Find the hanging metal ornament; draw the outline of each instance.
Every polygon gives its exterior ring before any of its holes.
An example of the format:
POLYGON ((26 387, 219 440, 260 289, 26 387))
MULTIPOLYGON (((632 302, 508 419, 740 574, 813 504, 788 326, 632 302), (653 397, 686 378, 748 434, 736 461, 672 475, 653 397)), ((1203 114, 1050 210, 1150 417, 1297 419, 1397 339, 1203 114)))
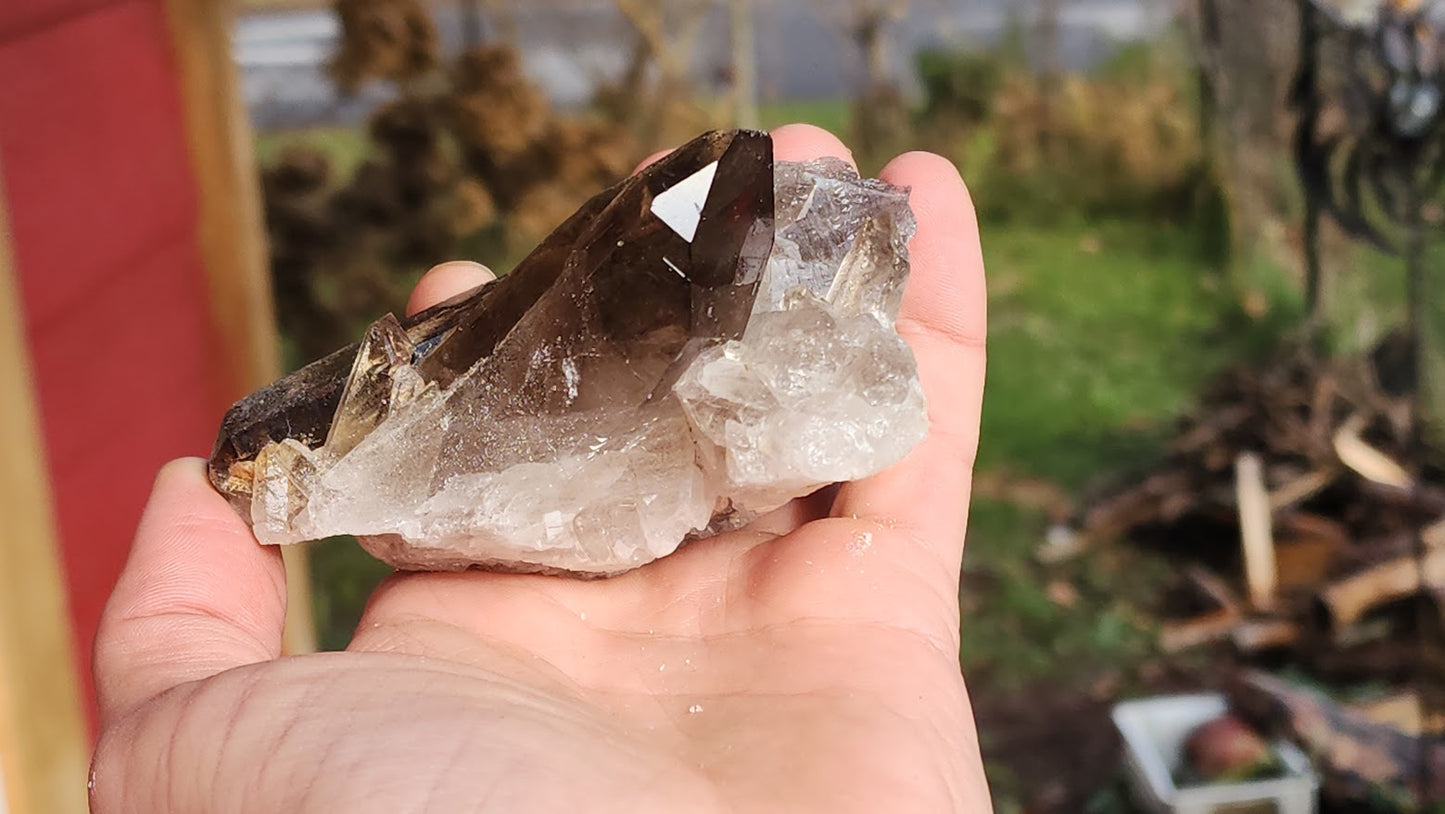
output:
POLYGON ((1294 144, 1297 169, 1304 188, 1307 207, 1332 218, 1349 234, 1396 254, 1409 254, 1426 219, 1427 206, 1438 199, 1445 176, 1445 13, 1443 0, 1301 0, 1301 62, 1291 99, 1299 115, 1294 144))

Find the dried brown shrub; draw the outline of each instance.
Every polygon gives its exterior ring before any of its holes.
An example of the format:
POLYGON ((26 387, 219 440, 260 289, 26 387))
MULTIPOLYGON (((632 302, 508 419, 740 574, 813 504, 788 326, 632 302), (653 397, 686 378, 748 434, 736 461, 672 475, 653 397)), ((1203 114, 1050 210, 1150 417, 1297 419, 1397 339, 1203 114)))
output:
POLYGON ((1048 177, 1058 202, 1090 211, 1153 206, 1189 194, 1197 179, 1204 156, 1195 111, 1177 82, 1156 78, 1125 80, 1079 76, 1062 77, 1056 93, 1044 94, 1035 76, 1016 71, 1004 79, 992 112, 993 147, 987 171, 991 175, 1020 179, 1048 177))
POLYGON ((436 31, 425 6, 418 0, 335 0, 334 8, 341 22, 343 32, 339 49, 330 65, 332 76, 344 90, 353 91, 369 79, 405 81, 420 77, 434 68, 438 61, 436 31))
POLYGON ((452 118, 453 131, 463 143, 500 161, 512 160, 523 154, 537 140, 544 136, 553 116, 550 104, 540 89, 526 79, 522 72, 516 53, 509 48, 478 48, 461 56, 451 71, 451 92, 441 100, 452 118))
POLYGON ((541 91, 523 76, 516 54, 505 47, 485 47, 462 54, 448 70, 403 87, 401 97, 375 110, 367 125, 373 150, 348 179, 333 183, 324 156, 315 150, 290 150, 263 172, 275 288, 282 327, 301 359, 313 358, 353 339, 366 322, 403 302, 418 273, 434 263, 469 255, 502 266, 544 236, 597 190, 625 176, 642 155, 626 128, 594 117, 556 114, 541 91))

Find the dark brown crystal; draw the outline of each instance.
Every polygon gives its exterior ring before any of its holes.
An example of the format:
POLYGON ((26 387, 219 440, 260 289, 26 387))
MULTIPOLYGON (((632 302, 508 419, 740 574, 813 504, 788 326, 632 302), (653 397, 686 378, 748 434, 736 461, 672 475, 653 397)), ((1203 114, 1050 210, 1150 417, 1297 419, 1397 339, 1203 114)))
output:
POLYGON ((290 438, 315 450, 329 440, 345 390, 349 404, 362 396, 357 387, 372 391, 362 409, 352 409, 347 434, 355 438, 385 418, 394 383, 386 376, 387 364, 367 376, 368 352, 383 347, 406 354, 422 382, 443 388, 484 359, 504 375, 491 380, 515 412, 557 413, 607 402, 646 400, 673 365, 623 377, 540 370, 540 366, 587 363, 589 351, 604 345, 656 344, 652 358, 675 360, 708 343, 741 335, 773 240, 773 170, 771 137, 759 131, 728 131, 705 134, 589 201, 504 278, 409 317, 373 325, 366 341, 342 349, 237 402, 226 415, 210 461, 210 480, 244 513, 249 513, 250 479, 247 466, 266 445, 290 438), (653 200, 717 161, 691 241, 653 213, 653 200), (576 377, 579 392, 569 393, 554 383, 576 377))

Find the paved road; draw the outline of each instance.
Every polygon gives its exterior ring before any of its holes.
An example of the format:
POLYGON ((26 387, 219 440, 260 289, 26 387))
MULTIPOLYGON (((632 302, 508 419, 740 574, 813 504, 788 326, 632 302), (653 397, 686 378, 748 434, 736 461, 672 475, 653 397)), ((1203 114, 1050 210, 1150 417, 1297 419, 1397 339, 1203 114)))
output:
MULTIPOLYGON (((338 24, 328 11, 253 14, 241 20, 234 35, 235 55, 243 70, 246 99, 255 121, 262 129, 357 120, 391 90, 372 86, 357 99, 340 99, 320 70, 338 35, 338 24)), ((826 99, 848 96, 864 73, 858 56, 836 23, 819 17, 829 0, 759 0, 755 6, 761 94, 768 99, 826 99)), ((623 67, 631 32, 606 1, 599 0, 550 9, 524 3, 519 20, 526 70, 561 105, 579 104, 587 100, 600 80, 617 75, 623 67)), ((1005 30, 1012 14, 1027 20, 1034 0, 913 0, 909 16, 896 27, 895 69, 911 83, 911 56, 923 47, 993 42, 1005 30)), ((1161 0, 1064 0, 1060 39, 1065 66, 1082 67, 1109 53, 1118 43, 1151 36, 1167 25, 1170 4, 1161 0)), ((710 82, 727 63, 727 25, 720 7, 708 21, 693 58, 693 69, 701 82, 710 82)), ((442 43, 448 50, 460 47, 465 31, 457 8, 443 5, 436 13, 442 43)))

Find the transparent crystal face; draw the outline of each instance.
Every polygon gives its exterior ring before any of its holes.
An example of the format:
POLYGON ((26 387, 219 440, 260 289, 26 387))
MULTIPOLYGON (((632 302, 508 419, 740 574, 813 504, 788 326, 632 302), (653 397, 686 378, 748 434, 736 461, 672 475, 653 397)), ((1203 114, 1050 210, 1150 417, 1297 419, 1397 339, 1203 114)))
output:
MULTIPOLYGON (((686 539, 735 526, 828 483, 866 476, 900 460, 927 432, 926 410, 912 355, 893 327, 908 269, 907 243, 915 229, 905 190, 862 179, 841 160, 773 164, 766 134, 712 134, 593 202, 563 227, 502 283, 405 327, 389 316, 377 321, 355 353, 344 386, 312 390, 340 393, 324 439, 262 437, 250 461, 239 441, 259 432, 230 416, 212 463, 213 481, 245 512, 261 542, 288 543, 341 534, 357 535, 370 552, 397 567, 435 569, 481 566, 588 574, 616 574, 669 554, 686 539)), ((268 427, 304 410, 288 404, 303 387, 283 381, 247 400, 268 427)), ((330 375, 342 363, 330 357, 317 363, 330 375)))

